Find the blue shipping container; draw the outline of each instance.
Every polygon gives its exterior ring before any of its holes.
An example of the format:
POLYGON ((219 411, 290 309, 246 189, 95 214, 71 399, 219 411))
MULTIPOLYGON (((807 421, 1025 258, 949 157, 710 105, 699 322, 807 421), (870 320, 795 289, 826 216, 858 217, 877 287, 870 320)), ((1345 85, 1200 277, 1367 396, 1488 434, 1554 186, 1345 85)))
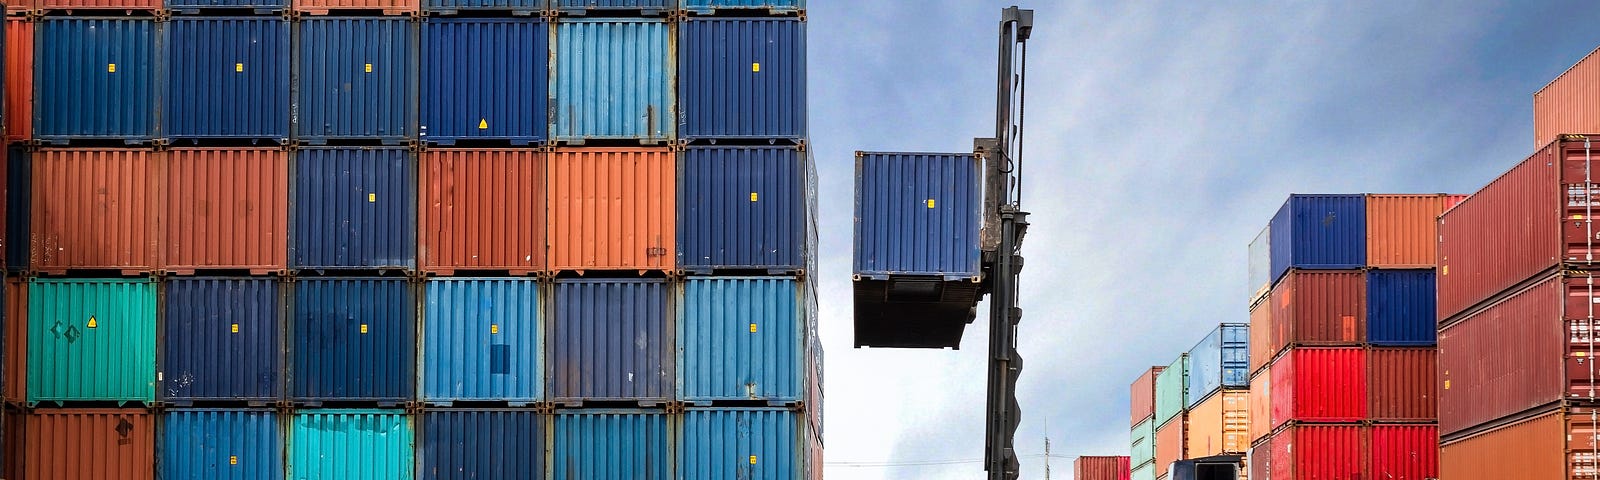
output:
POLYGON ((669 10, 676 6, 677 0, 550 0, 556 7, 563 12, 580 15, 592 10, 638 10, 647 13, 661 13, 669 10))
POLYGON ((360 400, 398 403, 412 398, 415 380, 415 292, 408 280, 364 278, 301 278, 294 281, 293 300, 291 394, 293 399, 311 401, 336 400, 360 400))
POLYGON ((1276 284, 1291 268, 1314 269, 1360 269, 1366 263, 1366 211, 1364 195, 1317 195, 1295 194, 1290 196, 1270 222, 1271 281, 1276 284))
POLYGON ((1271 266, 1270 233, 1270 225, 1261 230, 1248 246, 1247 257, 1247 287, 1250 307, 1254 307, 1255 303, 1269 294, 1272 283, 1270 270, 1271 266))
POLYGON ((807 210, 806 205, 806 171, 800 151, 794 147, 696 147, 686 149, 679 164, 678 261, 680 268, 709 274, 716 269, 765 269, 777 272, 795 272, 805 268, 807 210))
POLYGON ((24 145, 15 144, 6 147, 5 186, 5 229, 4 244, 5 266, 8 271, 15 272, 26 271, 30 262, 30 246, 29 242, 31 214, 31 174, 32 156, 24 145))
POLYGON ((806 137, 806 23, 795 16, 782 18, 692 18, 680 24, 679 61, 680 110, 682 118, 681 136, 691 139, 707 138, 800 139, 806 137))
POLYGON ((286 141, 289 135, 290 73, 290 48, 289 21, 278 17, 176 17, 168 23, 165 96, 166 102, 164 136, 175 139, 208 138, 242 138, 286 141))
POLYGON ((681 342, 679 364, 680 398, 687 401, 740 400, 800 401, 805 373, 802 354, 803 327, 798 304, 798 283, 793 277, 710 277, 685 280, 683 298, 679 303, 678 336, 681 342))
POLYGON ((551 479, 600 479, 667 480, 672 478, 672 443, 676 437, 669 429, 668 416, 658 411, 638 410, 587 409, 558 411, 554 418, 551 451, 551 479))
POLYGON ((327 410, 305 410, 293 415, 289 432, 288 478, 296 480, 411 480, 415 477, 414 448, 414 431, 411 417, 398 410, 327 410))
POLYGON ((276 412, 265 410, 182 409, 166 411, 161 417, 159 460, 156 464, 157 477, 167 480, 282 480, 284 476, 283 450, 284 440, 276 412))
POLYGON ((280 283, 274 279, 242 278, 173 277, 166 281, 163 329, 163 351, 160 394, 163 400, 178 403, 200 400, 241 400, 265 402, 280 398, 282 390, 280 332, 283 326, 281 307, 280 283))
POLYGON ((76 139, 123 139, 130 142, 146 141, 156 136, 157 93, 155 86, 157 66, 156 49, 164 24, 151 18, 45 17, 37 22, 35 53, 34 133, 36 138, 55 143, 76 139))
POLYGON ((666 400, 672 397, 675 381, 675 343, 668 313, 668 285, 664 280, 576 279, 556 280, 547 343, 549 370, 548 397, 561 402, 580 402, 584 400, 666 400))
POLYGON ((805 9, 806 5, 805 0, 681 0, 682 7, 686 10, 704 14, 714 13, 718 10, 731 9, 761 9, 776 13, 787 13, 805 9))
POLYGON ((314 144, 333 139, 379 139, 392 144, 415 138, 417 117, 418 41, 414 22, 405 18, 391 17, 307 17, 297 21, 299 47, 296 57, 298 88, 294 111, 297 138, 314 144))
POLYGON ((288 0, 166 0, 166 8, 178 13, 192 14, 199 13, 203 9, 250 9, 255 13, 259 14, 279 12, 288 8, 289 4, 288 0))
POLYGON ((421 7, 423 12, 431 14, 454 14, 464 11, 509 11, 515 14, 533 14, 542 11, 545 7, 545 0, 424 0, 421 7))
POLYGON ((1215 391, 1225 388, 1234 389, 1249 387, 1249 325, 1225 323, 1214 330, 1188 352, 1189 365, 1187 398, 1185 408, 1193 408, 1215 391))
POLYGON ((1436 280, 1435 271, 1431 269, 1413 270, 1375 270, 1367 271, 1367 323, 1368 341, 1375 345, 1398 346, 1423 346, 1436 344, 1436 280))
POLYGON ((981 160, 970 154, 885 153, 858 152, 856 159, 855 247, 854 272, 861 277, 884 279, 890 275, 936 275, 951 280, 962 280, 980 276, 981 178, 981 160))
POLYGON ((433 403, 447 404, 457 400, 502 400, 521 405, 541 399, 543 377, 541 360, 543 347, 538 282, 533 279, 511 278, 440 278, 426 281, 423 350, 424 399, 433 403))
POLYGON ((519 145, 545 141, 548 129, 549 32, 547 23, 537 18, 432 18, 423 21, 421 137, 435 144, 453 145, 457 140, 482 139, 508 140, 519 145))
POLYGON ((545 479, 545 454, 547 446, 547 417, 528 410, 428 410, 421 415, 420 477, 425 480, 545 479))
POLYGON ((292 267, 306 269, 373 268, 414 268, 416 263, 417 186, 416 161, 410 149, 399 147, 309 147, 296 150, 290 212, 292 228, 289 256, 292 267))
POLYGON ((675 140, 676 113, 674 83, 676 68, 672 27, 666 20, 607 18, 603 19, 563 20, 556 24, 557 39, 552 67, 551 97, 555 103, 552 131, 555 140, 575 144, 591 139, 636 139, 646 143, 675 140))
POLYGON ((678 478, 701 480, 791 479, 803 478, 809 458, 807 454, 800 414, 786 409, 770 408, 715 408, 711 409, 689 409, 683 414, 682 442, 678 450, 678 478))

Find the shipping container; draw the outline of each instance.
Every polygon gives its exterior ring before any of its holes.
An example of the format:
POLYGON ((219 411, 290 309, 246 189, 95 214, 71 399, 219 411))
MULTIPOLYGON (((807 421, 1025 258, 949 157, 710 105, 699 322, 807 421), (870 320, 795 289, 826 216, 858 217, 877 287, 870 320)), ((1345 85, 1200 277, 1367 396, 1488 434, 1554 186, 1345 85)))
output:
POLYGON ((806 466, 808 473, 805 478, 809 480, 823 480, 823 476, 825 468, 825 462, 824 447, 821 435, 814 427, 807 430, 808 435, 809 457, 809 462, 806 466))
POLYGON ((806 136, 807 119, 806 22, 799 17, 763 18, 714 18, 692 17, 679 24, 679 76, 681 117, 680 134, 687 139, 787 139, 798 142, 806 136))
POLYGON ((548 199, 548 236, 550 269, 560 271, 615 270, 657 271, 674 269, 675 244, 675 155, 667 148, 636 148, 559 148, 550 154, 546 192, 548 199))
POLYGON ((26 389, 28 351, 27 347, 28 337, 28 283, 24 277, 5 277, 3 282, 3 315, 0 320, 4 325, 4 345, 0 352, 4 362, 0 364, 0 384, 4 385, 0 392, 0 401, 11 402, 25 402, 27 398, 26 389))
POLYGON ((951 281, 976 279, 980 276, 981 175, 981 159, 969 154, 878 153, 856 152, 854 273, 859 277, 878 279, 892 275, 920 275, 942 276, 951 281))
POLYGON ((1439 445, 1436 425, 1391 425, 1379 424, 1372 427, 1370 433, 1370 465, 1368 470, 1371 479, 1426 480, 1439 478, 1439 445))
POLYGON ((787 13, 804 10, 806 6, 806 0, 681 0, 681 5, 684 9, 695 13, 708 14, 715 13, 720 10, 745 10, 756 9, 765 10, 771 13, 787 13))
POLYGON ((1079 456, 1074 461, 1074 480, 1129 480, 1130 467, 1128 456, 1079 456))
POLYGON ((55 11, 64 10, 70 13, 75 11, 82 12, 105 11, 106 14, 117 14, 128 11, 145 10, 156 10, 162 7, 162 0, 33 0, 33 4, 37 11, 55 11))
POLYGON ((1188 414, 1188 425, 1186 435, 1186 449, 1190 459, 1225 454, 1247 454, 1252 440, 1248 437, 1250 428, 1250 390, 1224 390, 1195 405, 1188 414))
MULTIPOLYGON (((422 22, 421 138, 433 144, 452 145, 459 140, 505 140, 518 146, 542 142, 548 137, 549 68, 550 60, 548 23, 538 18, 449 18, 429 17, 422 22)), ((518 0, 471 0, 492 3, 518 0)))
POLYGON ((1271 270, 1271 256, 1270 235, 1271 229, 1269 221, 1269 226, 1263 228, 1253 240, 1249 243, 1247 253, 1247 278, 1248 304, 1253 309, 1256 304, 1265 297, 1270 290, 1274 279, 1271 270))
POLYGON ((1437 218, 1444 208, 1445 196, 1441 194, 1367 194, 1366 199, 1366 247, 1367 253, 1366 264, 1372 268, 1431 269, 1436 264, 1437 218))
POLYGON ((1131 398, 1130 424, 1135 426, 1153 417, 1155 413, 1156 391, 1156 377, 1166 368, 1162 366, 1153 366, 1138 377, 1131 386, 1131 398))
POLYGON ((1186 408, 1193 407, 1219 389, 1248 388, 1249 325, 1245 324, 1224 323, 1215 329, 1188 352, 1189 363, 1186 408))
POLYGON ((540 400, 543 386, 543 337, 539 285, 535 279, 501 278, 457 278, 428 279, 425 283, 424 333, 422 346, 423 398, 430 403, 447 404, 456 401, 504 401, 514 405, 522 405, 540 400))
POLYGON ((198 401, 246 401, 263 403, 282 398, 282 361, 283 299, 280 282, 271 278, 236 278, 197 277, 166 279, 162 312, 162 350, 159 393, 163 401, 179 404, 198 401))
MULTIPOLYGON (((33 86, 34 60, 35 21, 25 16, 6 17, 4 28, 4 122, 6 143, 32 139, 34 92, 33 86)), ((6 3, 13 7, 17 6, 14 1, 6 3)))
POLYGON ((1279 431, 1271 439, 1270 480, 1368 479, 1366 468, 1366 433, 1363 426, 1356 425, 1297 425, 1279 431))
POLYGON ((1376 348, 1368 349, 1368 385, 1369 399, 1368 418, 1377 421, 1409 421, 1432 422, 1438 420, 1438 404, 1436 367, 1437 351, 1431 347, 1415 348, 1376 348))
POLYGON ((805 187, 807 170, 801 150, 795 147, 743 147, 693 146, 684 152, 678 166, 678 240, 677 259, 681 269, 710 274, 719 269, 795 272, 804 270, 806 255, 813 250, 807 242, 806 222, 809 214, 805 187))
POLYGON ((1263 301, 1252 306, 1249 313, 1249 371, 1253 374, 1262 370, 1273 360, 1278 350, 1274 343, 1274 337, 1272 315, 1276 308, 1271 302, 1263 301))
POLYGON ((290 245, 291 266, 299 269, 414 268, 416 254, 417 188, 415 159, 407 148, 400 147, 309 147, 296 149, 291 210, 293 233, 290 245))
POLYGON ((416 467, 414 460, 414 433, 412 417, 399 410, 359 410, 320 409, 301 411, 293 415, 289 432, 287 469, 289 478, 300 480, 409 480, 414 478, 416 467))
POLYGON ((726 400, 762 400, 787 403, 800 402, 805 373, 802 356, 804 327, 798 304, 799 283, 792 277, 712 277, 687 279, 683 284, 683 298, 678 301, 679 375, 679 398, 691 402, 726 400))
POLYGON ((1190 361, 1188 354, 1184 352, 1173 363, 1163 369, 1156 377, 1155 388, 1156 395, 1155 404, 1155 418, 1157 427, 1162 426, 1182 412, 1188 404, 1188 380, 1190 361))
POLYGON ((523 149, 464 149, 460 150, 428 150, 420 153, 419 260, 423 272, 454 276, 457 270, 503 270, 514 275, 537 273, 546 269, 546 229, 545 156, 540 151, 523 149))
POLYGON ((1155 454, 1156 432, 1155 420, 1151 418, 1141 422, 1131 429, 1131 435, 1130 454, 1132 463, 1138 464, 1153 461, 1155 454))
POLYGON ((297 278, 293 284, 290 389, 291 399, 309 402, 353 400, 397 403, 412 399, 416 377, 416 300, 413 285, 406 279, 344 278, 297 278))
POLYGON ((659 411, 643 410, 582 409, 578 410, 559 410, 554 416, 550 447, 551 479, 588 479, 593 478, 655 480, 667 480, 675 477, 673 468, 676 433, 671 431, 668 415, 659 411))
POLYGON ((1269 435, 1277 421, 1272 416, 1271 386, 1272 386, 1270 370, 1263 370, 1255 375, 1251 380, 1248 399, 1248 441, 1253 443, 1269 435))
POLYGON ((148 141, 156 136, 157 105, 155 48, 162 33, 162 23, 143 17, 98 18, 94 17, 43 17, 36 23, 34 118, 35 137, 50 143, 64 143, 72 139, 120 139, 130 142, 148 141))
POLYGON ((1288 347, 1307 345, 1358 345, 1366 340, 1367 288, 1365 271, 1345 271, 1297 270, 1286 276, 1272 291, 1270 300, 1276 310, 1271 314, 1273 341, 1271 352, 1275 354, 1288 347))
POLYGON ((1157 480, 1155 473, 1155 465, 1153 461, 1131 469, 1130 478, 1132 480, 1157 480))
POLYGON ((539 15, 544 9, 546 0, 422 0, 421 11, 426 15, 452 15, 467 11, 508 11, 516 15, 539 15))
POLYGON ((27 146, 20 144, 10 144, 5 147, 4 185, 6 189, 3 196, 5 204, 4 221, 5 234, 3 240, 4 269, 9 272, 24 272, 30 267, 30 225, 32 217, 32 154, 27 146))
POLYGON ((431 410, 421 413, 420 442, 418 451, 421 480, 544 479, 547 443, 547 417, 530 410, 472 410, 431 410))
POLYGON ((22 424, 21 438, 28 439, 20 442, 22 474, 14 478, 25 480, 153 480, 156 453, 153 416, 142 409, 38 409, 8 420, 22 424))
POLYGON ((673 25, 662 19, 603 18, 599 19, 564 19, 556 24, 550 98, 555 102, 551 130, 554 140, 569 144, 581 144, 589 140, 637 140, 643 143, 661 143, 676 139, 676 41, 673 25))
POLYGON ((1187 452, 1187 413, 1175 417, 1165 424, 1158 427, 1155 436, 1155 450, 1156 476, 1161 477, 1166 476, 1172 463, 1179 460, 1190 458, 1187 452))
POLYGON ((150 403, 155 399, 157 285, 153 279, 56 279, 34 278, 28 285, 28 374, 27 399, 28 403, 82 401, 108 401, 122 404, 139 402, 150 403))
POLYGON ((807 458, 804 454, 803 421, 798 413, 782 408, 710 408, 688 410, 683 414, 681 431, 677 435, 681 442, 677 447, 676 478, 715 480, 775 479, 797 479, 804 475, 807 458))
POLYGON ((1366 419, 1368 413, 1366 353, 1362 348, 1295 348, 1273 363, 1269 370, 1271 374, 1272 429, 1289 422, 1356 422, 1366 419))
POLYGON ((1535 148, 1546 145, 1565 134, 1579 134, 1600 132, 1600 48, 1586 56, 1534 94, 1533 99, 1535 142, 1535 148))
POLYGON ((209 11, 244 9, 248 9, 257 14, 278 13, 288 9, 289 0, 165 0, 166 7, 174 13, 187 14, 198 14, 204 10, 209 11))
POLYGON ((613 279, 562 279, 555 281, 552 311, 547 339, 549 378, 548 396, 559 402, 578 403, 587 400, 637 400, 641 402, 660 402, 672 399, 675 382, 675 343, 669 312, 669 286, 664 280, 650 279, 631 280, 613 279))
POLYGON ((317 15, 325 15, 333 13, 363 14, 369 12, 380 12, 384 15, 408 15, 417 13, 419 9, 418 0, 293 0, 293 10, 302 14, 317 15))
POLYGON ((1251 449, 1248 459, 1248 479, 1257 480, 1271 480, 1272 466, 1272 451, 1271 438, 1268 437, 1255 444, 1251 449))
MULTIPOLYGON (((325 143, 331 139, 362 139, 396 143, 416 137, 418 76, 418 41, 415 22, 405 18, 343 17, 319 18, 313 17, 296 20, 297 48, 295 62, 298 80, 293 115, 297 139, 314 144, 325 143)), ((296 0, 296 9, 300 10, 302 1, 296 0)), ((391 0, 403 4, 409 0, 391 0)))
POLYGON ((1366 247, 1367 243, 1365 197, 1361 195, 1324 195, 1292 194, 1270 222, 1270 251, 1271 279, 1275 283, 1292 269, 1355 269, 1363 267, 1367 259, 1366 247))
POLYGON ((1393 346, 1430 346, 1436 342, 1436 278, 1434 269, 1420 270, 1370 270, 1367 274, 1367 313, 1366 318, 1367 340, 1370 344, 1393 346))
POLYGON ((1600 251, 1600 241, 1588 232, 1591 227, 1585 219, 1594 215, 1591 199, 1600 195, 1600 191, 1584 194, 1585 174, 1594 155, 1593 144, 1586 148, 1586 140, 1560 140, 1545 147, 1442 215, 1439 221, 1438 320, 1445 322, 1481 304, 1490 303, 1494 296, 1552 269, 1590 266, 1596 263, 1594 252, 1600 251))
POLYGON ((32 217, 30 221, 31 267, 35 272, 63 273, 69 269, 119 270, 128 273, 148 273, 159 268, 160 202, 158 183, 158 154, 147 150, 121 149, 44 149, 34 154, 31 167, 32 217))
POLYGON ((175 148, 166 153, 163 189, 165 200, 161 213, 166 232, 162 245, 164 271, 179 273, 192 273, 197 270, 246 270, 253 274, 280 272, 287 268, 286 255, 288 236, 289 153, 281 148, 231 148, 175 148))
POLYGON ((283 450, 284 440, 277 413, 267 410, 183 409, 166 411, 161 417, 161 444, 156 461, 157 475, 164 480, 280 480, 284 478, 283 450))
POLYGON ((1439 478, 1453 480, 1495 480, 1513 478, 1568 480, 1591 479, 1596 473, 1596 459, 1600 457, 1594 411, 1591 407, 1553 410, 1515 420, 1505 425, 1461 439, 1452 439, 1442 443, 1439 454, 1439 478))
POLYGON ((627 10, 640 11, 647 14, 658 14, 668 12, 676 6, 676 0, 548 0, 552 7, 568 14, 585 15, 591 12, 601 12, 611 10, 627 10))
POLYGON ((168 21, 165 43, 165 109, 160 113, 164 122, 163 135, 175 141, 205 138, 248 139, 285 143, 289 136, 290 76, 290 22, 284 17, 179 17, 168 21))

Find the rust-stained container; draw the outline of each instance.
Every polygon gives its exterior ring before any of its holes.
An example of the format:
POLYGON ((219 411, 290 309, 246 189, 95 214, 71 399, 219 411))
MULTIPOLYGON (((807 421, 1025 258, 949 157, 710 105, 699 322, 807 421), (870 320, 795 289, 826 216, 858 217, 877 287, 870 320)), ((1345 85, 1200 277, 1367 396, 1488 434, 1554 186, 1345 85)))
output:
POLYGON ((1437 240, 1437 217, 1444 209, 1444 194, 1369 194, 1366 201, 1367 265, 1376 268, 1432 268, 1435 264, 1437 240))
MULTIPOLYGON (((5 20, 4 37, 4 115, 5 139, 7 143, 31 138, 32 134, 34 32, 34 22, 26 17, 10 17, 5 20)), ((16 9, 18 1, 5 2, 10 8, 16 9)))
POLYGON ((351 11, 356 14, 362 11, 380 11, 385 15, 401 15, 419 12, 419 0, 293 0, 293 11, 314 15, 324 15, 341 11, 351 11))
POLYGON ((1436 350, 1431 347, 1385 348, 1374 347, 1367 352, 1369 418, 1378 421, 1406 421, 1429 422, 1437 420, 1438 397, 1436 393, 1436 350))
POLYGON ((154 478, 155 446, 153 417, 143 409, 38 409, 11 421, 22 421, 22 480, 150 480, 154 478))
POLYGON ((1387 480, 1425 480, 1439 478, 1439 454, 1437 425, 1378 424, 1371 427, 1368 461, 1369 478, 1387 480))
POLYGON ((621 270, 653 271, 674 269, 675 244, 675 157, 669 148, 632 148, 557 148, 548 157, 547 193, 549 209, 548 236, 550 269, 556 271, 621 270))
POLYGON ((1275 309, 1270 302, 1260 302, 1251 307, 1249 318, 1249 372, 1254 373, 1260 371, 1269 364, 1277 350, 1273 345, 1272 314, 1275 309))
POLYGON ((33 4, 33 0, 10 0, 5 3, 5 11, 7 15, 13 15, 24 14, 32 10, 33 4))
POLYGON ((1593 409, 1573 408, 1569 410, 1558 409, 1517 420, 1508 424, 1461 439, 1450 439, 1440 447, 1439 479, 1455 480, 1541 479, 1564 480, 1592 479, 1596 472, 1596 459, 1600 457, 1600 447, 1596 443, 1597 428, 1593 421, 1593 409))
POLYGON ((39 10, 157 10, 163 7, 163 0, 33 0, 34 7, 39 10))
POLYGON ((166 154, 163 191, 166 198, 163 215, 166 233, 161 243, 164 254, 163 270, 183 274, 209 269, 247 270, 254 275, 286 270, 288 207, 288 152, 280 148, 230 148, 174 148, 166 154))
POLYGON ((1250 392, 1242 390, 1222 390, 1195 405, 1189 412, 1186 436, 1186 452, 1189 457, 1196 458, 1224 454, 1247 454, 1251 441, 1249 434, 1251 420, 1250 413, 1250 392))
POLYGON ((453 276, 457 270, 505 270, 514 275, 537 273, 545 269, 545 162, 543 153, 530 149, 431 149, 420 154, 421 188, 419 195, 419 255, 422 271, 453 276))
POLYGON ((1153 416, 1155 412, 1155 379, 1165 367, 1161 366, 1154 366, 1140 375, 1131 385, 1131 396, 1130 427, 1135 426, 1153 416))
POLYGON ((1359 425, 1297 425, 1279 431, 1271 439, 1270 480, 1358 480, 1367 478, 1365 471, 1365 449, 1366 445, 1364 428, 1359 425))
POLYGON ((4 372, 0 377, 0 383, 4 384, 0 391, 0 400, 8 402, 26 402, 26 388, 27 328, 28 324, 27 311, 27 284, 24 277, 6 277, 3 284, 3 316, 0 320, 4 328, 3 368, 4 372))
POLYGON ((1273 343, 1270 351, 1276 353, 1287 347, 1307 345, 1357 345, 1365 341, 1366 293, 1366 273, 1358 270, 1335 271, 1293 270, 1275 287, 1270 295, 1274 310, 1271 314, 1273 343))
POLYGON ((1367 418, 1366 352, 1361 348, 1295 348, 1273 363, 1269 370, 1271 374, 1272 429, 1290 421, 1305 422, 1358 422, 1367 418))
POLYGON ((1187 443, 1185 437, 1187 426, 1187 414, 1181 414, 1158 428, 1156 432, 1155 449, 1156 477, 1166 476, 1172 462, 1189 458, 1186 452, 1187 443))
POLYGON ((1250 385, 1248 404, 1250 421, 1248 425, 1248 438, 1252 444, 1269 435, 1275 422, 1272 417, 1271 388, 1271 377, 1270 370, 1264 370, 1252 378, 1250 385))
POLYGON ((1534 94, 1533 99, 1535 140, 1535 147, 1546 145, 1562 134, 1600 132, 1600 48, 1586 56, 1577 63, 1534 94))
POLYGON ((1271 438, 1266 438, 1261 441, 1256 443, 1251 449, 1248 459, 1248 478, 1254 480, 1271 480, 1272 457, 1271 452, 1271 438))
POLYGON ((157 153, 142 149, 105 149, 52 148, 39 150, 33 157, 32 172, 31 264, 34 272, 63 273, 69 269, 119 270, 133 274, 149 273, 159 267, 158 251, 160 190, 156 187, 157 153))
MULTIPOLYGON (((1078 456, 1074 462, 1074 480, 1129 480, 1130 465, 1128 456, 1078 456)), ((814 468, 820 468, 819 464, 814 468)))

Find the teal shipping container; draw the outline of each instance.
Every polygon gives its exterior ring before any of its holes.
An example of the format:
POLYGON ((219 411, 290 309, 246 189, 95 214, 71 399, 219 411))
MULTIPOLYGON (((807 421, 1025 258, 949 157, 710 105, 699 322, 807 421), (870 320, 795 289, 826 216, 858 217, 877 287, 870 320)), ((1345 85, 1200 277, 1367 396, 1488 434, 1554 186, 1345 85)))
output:
POLYGON ((1130 480, 1157 480, 1155 473, 1155 465, 1152 459, 1152 461, 1146 464, 1132 468, 1130 475, 1130 480))
POLYGON ((283 463, 283 437, 276 412, 269 410, 182 409, 166 411, 161 417, 159 460, 156 464, 157 477, 166 480, 280 480, 284 478, 283 463))
POLYGON ((671 430, 668 416, 660 411, 629 409, 580 409, 558 411, 554 418, 550 462, 552 479, 599 479, 668 480, 674 478, 672 441, 677 437, 671 430))
POLYGON ((687 279, 683 285, 683 301, 679 302, 679 398, 688 402, 724 400, 766 400, 770 402, 792 402, 801 400, 805 375, 802 336, 804 331, 800 316, 798 300, 799 283, 792 277, 706 277, 687 279))
POLYGON ((1184 353, 1156 377, 1155 425, 1157 428, 1184 411, 1188 398, 1189 355, 1184 353))
POLYGON ((551 133, 557 142, 580 144, 594 139, 637 140, 643 143, 660 143, 675 140, 677 119, 676 108, 676 55, 671 24, 661 19, 599 18, 576 20, 563 19, 556 24, 556 44, 553 48, 551 94, 553 102, 551 133))
POLYGON ((40 279, 30 280, 28 287, 27 399, 29 403, 85 401, 114 401, 120 404, 154 402, 156 375, 156 282, 150 279, 40 279))
POLYGON ((427 280, 425 288, 424 338, 422 351, 424 400, 432 404, 449 405, 456 401, 499 400, 518 406, 541 399, 543 377, 541 361, 543 344, 538 282, 530 278, 440 278, 427 280))
POLYGON ((296 480, 411 480, 415 477, 414 446, 415 435, 411 417, 398 410, 359 410, 327 409, 323 410, 304 410, 293 415, 289 433, 288 478, 296 480))
POLYGON ((1143 421, 1131 429, 1130 456, 1130 463, 1137 465, 1154 461, 1155 452, 1155 420, 1151 418, 1143 421))
POLYGON ((787 409, 775 408, 714 408, 710 409, 688 409, 683 416, 677 466, 679 479, 716 480, 779 479, 799 479, 805 475, 808 458, 801 414, 787 409))

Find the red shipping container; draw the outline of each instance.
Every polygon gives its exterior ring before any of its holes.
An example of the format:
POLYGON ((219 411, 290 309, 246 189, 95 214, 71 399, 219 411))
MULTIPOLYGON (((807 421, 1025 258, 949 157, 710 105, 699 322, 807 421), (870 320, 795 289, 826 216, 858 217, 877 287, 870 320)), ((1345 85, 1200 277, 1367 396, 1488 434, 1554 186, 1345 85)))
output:
POLYGON ((1432 422, 1437 420, 1438 397, 1436 393, 1437 386, 1437 351, 1431 347, 1381 348, 1373 347, 1368 353, 1369 418, 1378 421, 1405 421, 1432 422))
POLYGON ((1248 459, 1248 479, 1253 480, 1271 480, 1272 458, 1272 450, 1271 438, 1269 437, 1258 441, 1251 449, 1248 459))
POLYGON ((1572 480, 1592 480, 1597 473, 1597 462, 1600 458, 1600 449, 1595 440, 1598 432, 1594 420, 1596 411, 1586 408, 1558 409, 1519 419, 1461 439, 1451 439, 1440 448, 1440 479, 1460 480, 1547 479, 1572 480))
POLYGON ((1369 470, 1371 477, 1377 479, 1410 480, 1424 480, 1438 478, 1439 466, 1438 430, 1436 425, 1377 424, 1370 431, 1371 441, 1369 452, 1370 463, 1369 470))
POLYGON ((1249 371, 1253 373, 1258 372, 1271 362, 1273 355, 1279 350, 1274 348, 1272 324, 1272 313, 1274 309, 1271 302, 1261 302, 1253 306, 1249 315, 1250 322, 1249 333, 1249 371))
MULTIPOLYGON (((6 3, 6 13, 9 15, 13 15, 22 14, 31 11, 34 2, 31 0, 12 0, 7 2, 6 3)), ((8 38, 6 41, 11 42, 8 38)), ((13 58, 8 56, 7 58, 13 58)))
POLYGON ((1185 436, 1187 432, 1187 413, 1181 413, 1156 429, 1155 450, 1156 477, 1166 476, 1172 462, 1187 459, 1187 440, 1185 436))
POLYGON ((3 284, 4 318, 0 319, 4 324, 5 345, 4 360, 0 367, 5 369, 3 377, 4 381, 3 389, 0 389, 0 399, 10 402, 26 402, 26 370, 28 321, 27 320, 27 283, 23 277, 6 277, 3 284))
POLYGON ((514 275, 537 273, 546 268, 545 165, 544 153, 527 149, 467 149, 463 150, 429 150, 421 153, 421 189, 419 193, 419 256, 422 271, 443 275, 454 275, 457 270, 505 270, 514 275))
MULTIPOLYGON (((1445 323, 1521 283, 1553 269, 1595 265, 1600 247, 1600 229, 1593 229, 1586 218, 1600 214, 1600 208, 1591 207, 1591 203, 1600 202, 1600 188, 1592 188, 1586 195, 1584 186, 1589 159, 1600 159, 1598 154, 1582 140, 1562 140, 1545 147, 1442 215, 1439 227, 1438 320, 1445 323)), ((1593 180, 1600 181, 1600 170, 1596 170, 1593 180)))
POLYGON ((1586 56, 1573 66, 1535 93, 1533 98, 1535 141, 1535 148, 1548 144, 1563 134, 1600 133, 1600 48, 1586 56))
POLYGON ((1131 397, 1130 428, 1154 416, 1155 390, 1155 378, 1166 367, 1160 366, 1154 366, 1139 376, 1131 386, 1131 397))
POLYGON ((1074 480, 1129 480, 1130 474, 1130 456, 1080 456, 1074 462, 1074 480))
POLYGON ((1289 421, 1304 422, 1353 422, 1365 420, 1367 415, 1366 351, 1360 348, 1294 348, 1271 365, 1271 393, 1273 430, 1289 421))
POLYGON ((1270 475, 1272 480, 1355 480, 1368 478, 1365 473, 1365 444, 1364 427, 1357 425, 1296 425, 1280 431, 1271 438, 1271 460, 1270 475))
MULTIPOLYGON (((5 138, 7 143, 29 139, 32 135, 34 32, 35 23, 26 17, 12 17, 6 19, 4 54, 4 81, 6 87, 4 93, 5 138)), ((8 9, 17 10, 19 5, 8 2, 8 9)), ((24 3, 21 9, 26 9, 28 4, 24 3)))
POLYGON ((154 478, 155 441, 152 416, 142 409, 39 409, 22 416, 22 480, 149 480, 154 478))
POLYGON ((160 10, 163 6, 163 0, 34 0, 34 5, 41 10, 65 10, 69 11, 106 10, 116 11, 121 10, 160 10))
POLYGON ((126 274, 143 274, 157 270, 159 255, 159 189, 155 187, 157 153, 142 149, 71 149, 42 149, 33 156, 32 168, 31 267, 36 272, 58 274, 73 269, 119 270, 126 274))
POLYGON ((1365 341, 1366 305, 1366 274, 1361 271, 1337 271, 1293 270, 1272 291, 1271 300, 1275 310, 1272 314, 1273 354, 1287 347, 1307 345, 1356 345, 1365 341))
POLYGON ((1249 393, 1249 425, 1248 432, 1249 440, 1252 444, 1270 434, 1276 423, 1272 416, 1271 389, 1271 375, 1270 368, 1257 373, 1251 380, 1249 393))
POLYGON ((174 148, 166 154, 164 165, 165 224, 167 228, 162 242, 164 270, 181 274, 191 274, 198 270, 210 269, 249 270, 251 274, 264 274, 285 270, 288 230, 288 152, 280 148, 174 148))

